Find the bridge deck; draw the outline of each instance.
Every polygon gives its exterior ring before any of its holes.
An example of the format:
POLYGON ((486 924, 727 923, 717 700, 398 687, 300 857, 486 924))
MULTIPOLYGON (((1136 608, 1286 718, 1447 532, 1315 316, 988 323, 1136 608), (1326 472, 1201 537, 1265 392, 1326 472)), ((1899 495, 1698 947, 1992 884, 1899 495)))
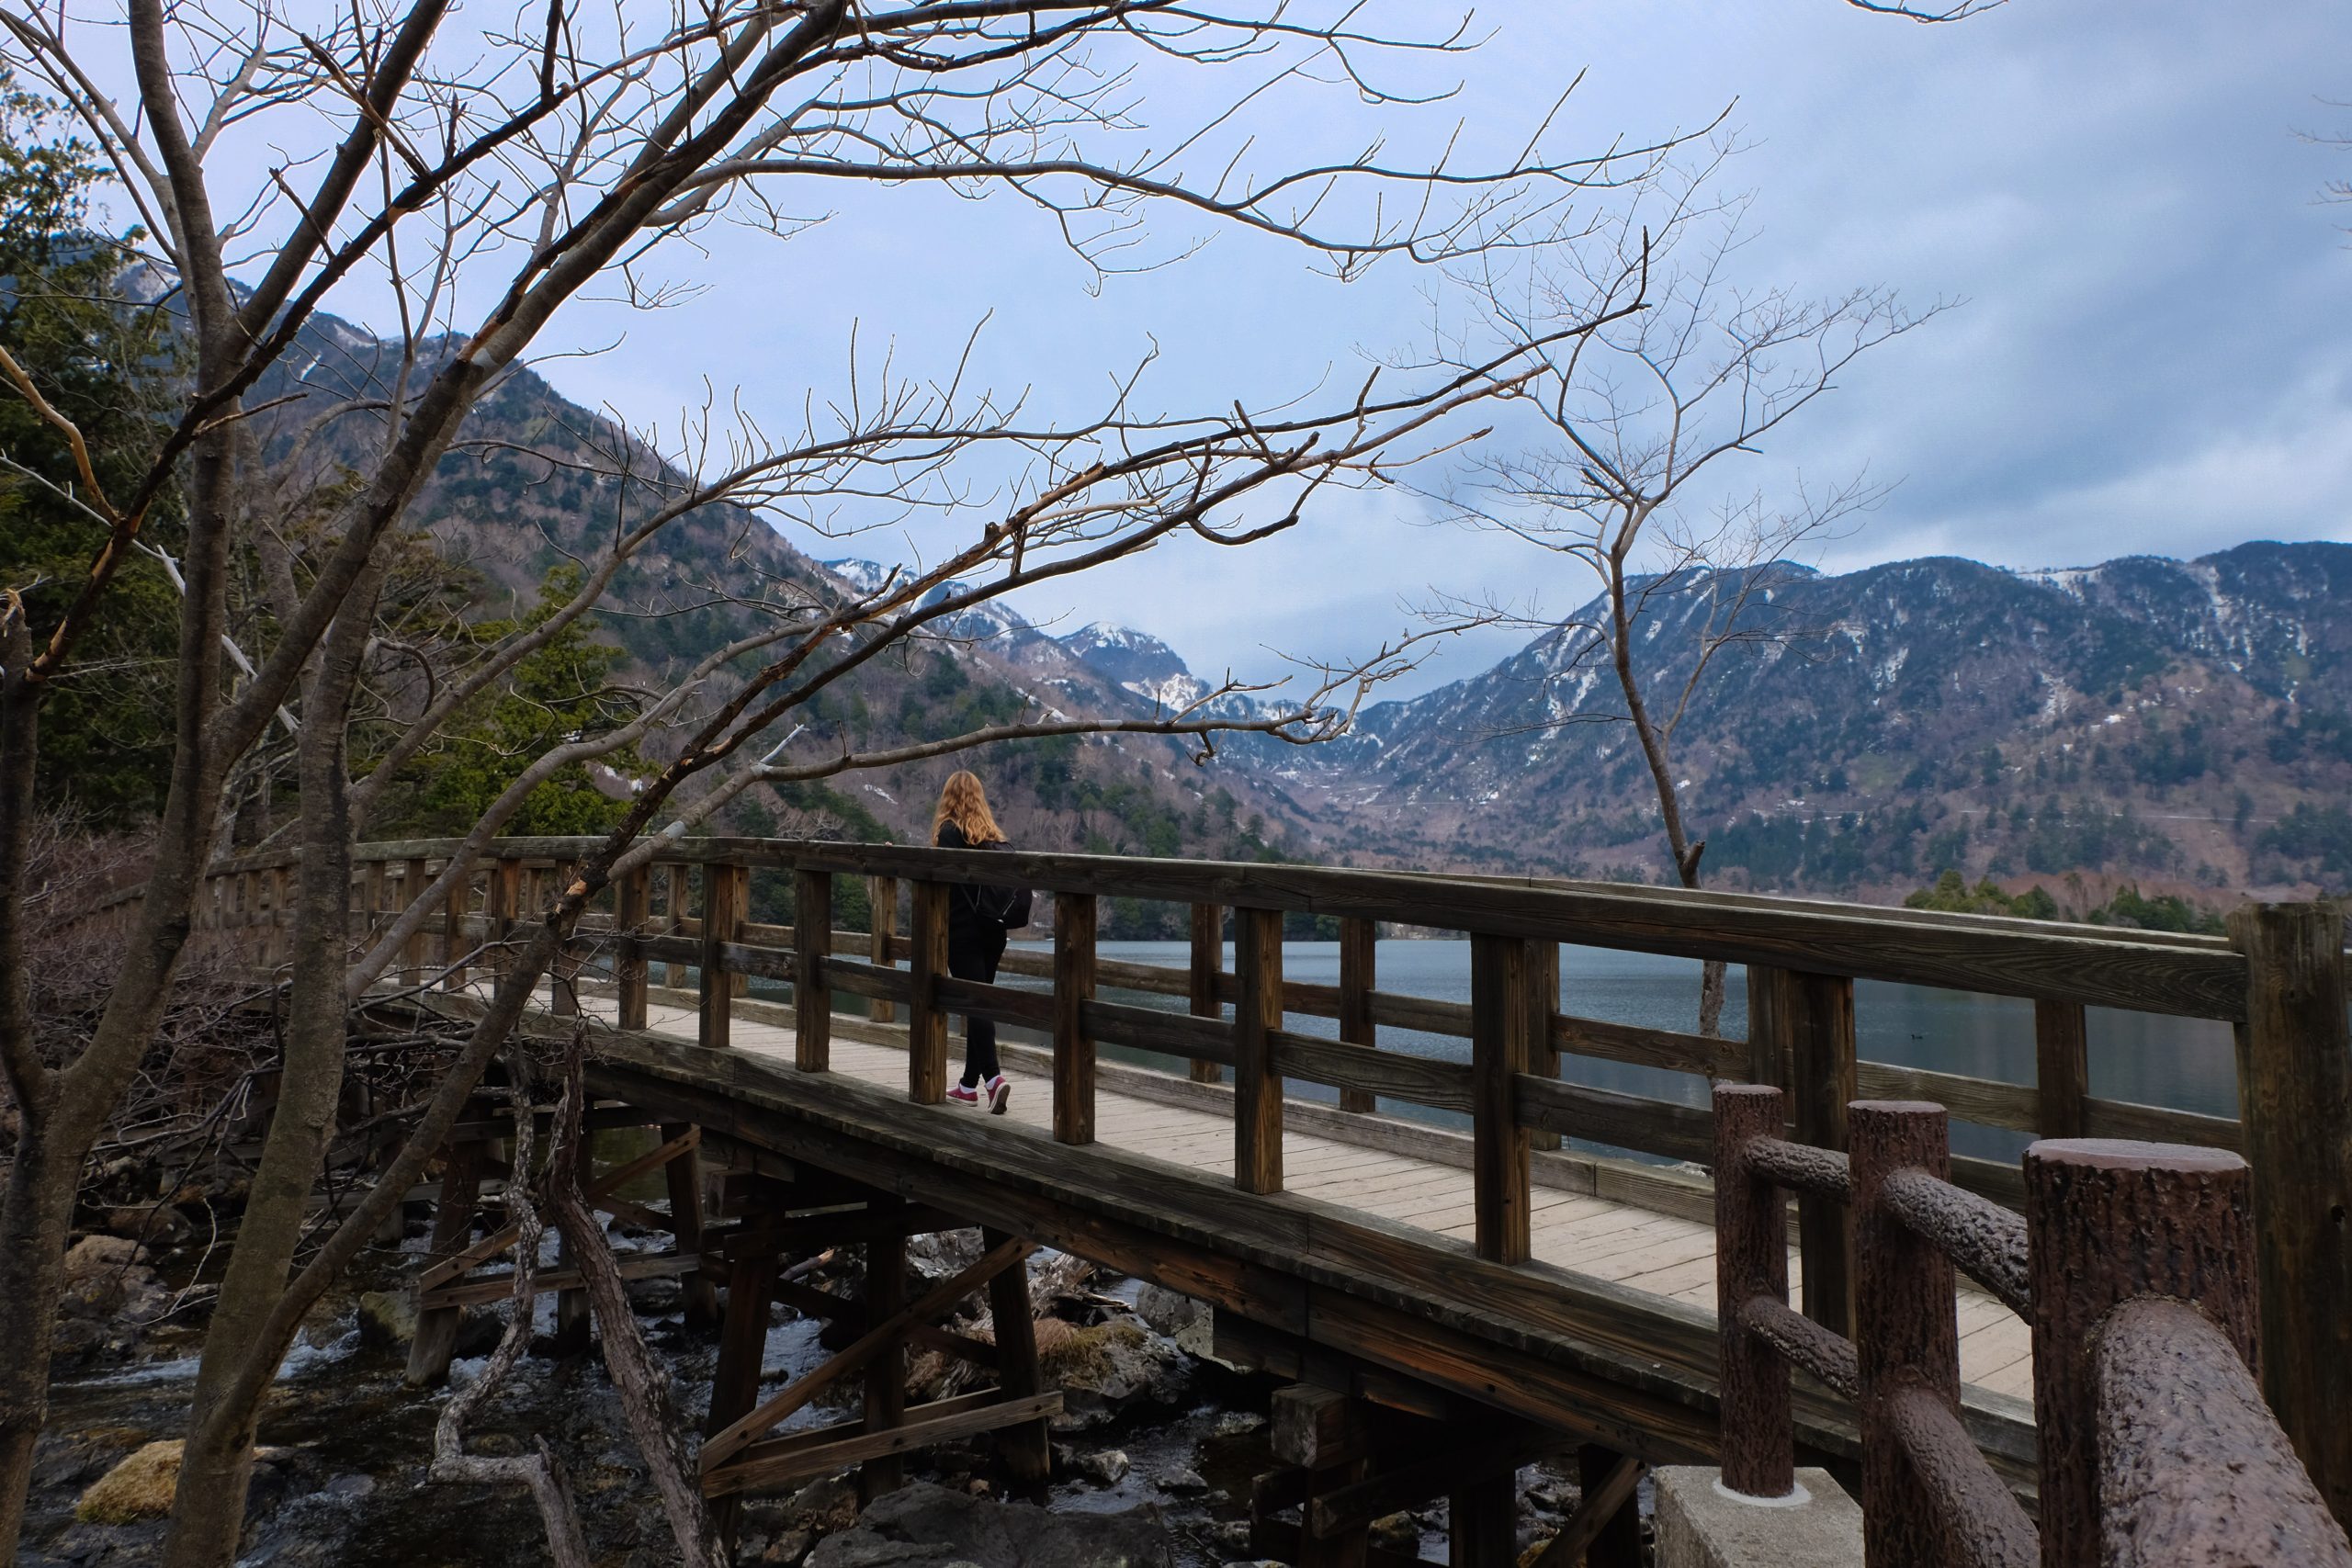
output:
MULTIPOLYGON (((1532 1191, 1533 1251, 1537 1260, 1626 1288, 1676 1300, 1712 1314, 1714 1303, 1713 1232, 1708 1224, 1623 1201, 1539 1186, 1532 1191)), ((1284 1129, 1284 1191, 1463 1242, 1473 1236, 1472 1173, 1467 1169, 1332 1136, 1284 1129)), ((1096 1093, 1098 1142, 1209 1176, 1229 1176, 1235 1138, 1229 1117, 1121 1093, 1107 1081, 1096 1093)), ((1987 1294, 1963 1285, 1958 1299, 1963 1379, 1992 1393, 2029 1401, 2032 1394, 2030 1331, 2022 1320, 1987 1294)), ((904 1050, 843 1039, 837 1032, 830 1048, 832 1074, 904 1096, 908 1061, 904 1050)), ((793 1031, 739 1014, 731 1024, 733 1049, 790 1065, 793 1031)), ((1013 1071, 1015 1088, 1006 1120, 1050 1136, 1050 1084, 1013 1071)), ((693 1010, 656 1001, 649 1010, 651 1032, 689 1042, 697 1034, 693 1010)), ((951 1104, 910 1109, 969 1122, 984 1113, 951 1104)), ((610 1000, 590 998, 589 1010, 610 1019, 610 1000)))

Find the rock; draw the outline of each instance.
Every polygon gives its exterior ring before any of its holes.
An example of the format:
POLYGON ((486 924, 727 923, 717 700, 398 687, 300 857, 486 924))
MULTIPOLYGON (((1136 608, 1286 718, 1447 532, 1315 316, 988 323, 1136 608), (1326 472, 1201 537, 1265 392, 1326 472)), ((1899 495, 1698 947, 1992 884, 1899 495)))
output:
POLYGON ((807 1560, 808 1568, 1174 1568, 1173 1544, 1154 1508, 1111 1514, 1055 1513, 1029 1505, 989 1502, 934 1484, 917 1483, 888 1495, 865 1510, 854 1528, 822 1540, 807 1560))
POLYGON ((75 1518, 82 1523, 114 1525, 128 1524, 165 1516, 172 1506, 184 1445, 180 1439, 150 1442, 122 1460, 83 1494, 74 1509, 75 1518))
POLYGON ((143 1243, 170 1245, 184 1239, 190 1234, 190 1224, 178 1209, 166 1202, 114 1209, 107 1213, 104 1229, 113 1235, 143 1243))
POLYGON ((1182 1350, 1200 1359, 1217 1359, 1214 1348, 1214 1314, 1209 1305, 1161 1286, 1146 1284, 1139 1290, 1136 1302, 1136 1314, 1152 1329, 1172 1340, 1182 1350))
POLYGON ((786 1517, 792 1523, 821 1535, 847 1529, 856 1523, 859 1513, 855 1485, 838 1475, 813 1482, 797 1492, 786 1506, 786 1517))
POLYGON ((1156 1483, 1161 1491, 1175 1495, 1200 1495, 1209 1491, 1208 1483, 1197 1472, 1184 1466, 1176 1466, 1161 1472, 1155 1478, 1156 1483))
POLYGON ((786 1568, 796 1568, 809 1553, 815 1542, 815 1536, 806 1529, 793 1529, 779 1533, 760 1554, 759 1561, 765 1564, 779 1564, 786 1568))
POLYGON ((1214 1528, 1212 1537, 1215 1544, 1222 1551, 1229 1554, 1243 1554, 1249 1551, 1251 1531, 1250 1524, 1243 1520, 1219 1521, 1214 1528))
POLYGON ((372 1291, 361 1294, 357 1303, 357 1325, 363 1345, 382 1348, 407 1345, 414 1337, 419 1318, 414 1294, 407 1290, 394 1291, 372 1291))
POLYGON ((104 1235, 85 1235, 68 1250, 62 1263, 67 1285, 80 1284, 100 1275, 142 1263, 147 1256, 144 1247, 126 1237, 104 1235))
POLYGON ((1398 1512, 1376 1518, 1369 1526, 1369 1540, 1374 1546, 1408 1555, 1418 1556, 1422 1534, 1420 1524, 1411 1512, 1398 1512))
POLYGON ((1214 1429, 1215 1435, 1220 1437, 1234 1437, 1254 1431, 1267 1425, 1267 1417, 1258 1413, 1247 1411, 1228 1411, 1220 1416, 1214 1429))
POLYGON ((1081 1329, 1057 1319, 1040 1321, 1037 1329, 1041 1371, 1046 1382, 1062 1387, 1065 1410, 1053 1423, 1055 1430, 1072 1431, 1106 1424, 1126 1407, 1138 1403, 1170 1406, 1182 1402, 1192 1366, 1173 1343, 1125 1318, 1081 1329))
POLYGON ((1102 1486, 1115 1486, 1128 1472, 1131 1467, 1129 1456, 1122 1450, 1103 1450, 1089 1453, 1079 1459, 1075 1466, 1077 1472, 1102 1486))

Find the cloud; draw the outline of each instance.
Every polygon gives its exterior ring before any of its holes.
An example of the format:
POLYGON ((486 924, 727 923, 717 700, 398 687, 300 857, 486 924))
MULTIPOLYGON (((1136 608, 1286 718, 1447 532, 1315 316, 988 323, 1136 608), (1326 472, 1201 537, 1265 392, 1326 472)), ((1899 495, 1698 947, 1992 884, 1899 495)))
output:
MULTIPOLYGON (((1464 127, 1465 162, 1508 154, 1577 70, 1590 73, 1558 123, 1565 146, 1703 125, 1728 104, 1752 147, 1730 176, 1756 192, 1761 234, 1740 256, 1741 282, 1831 293, 1865 282, 1965 304, 1868 359, 1731 482, 1740 489, 1868 471, 1901 485, 1830 565, 1953 550, 2015 566, 2090 561, 2129 549, 2192 555, 2251 536, 2346 536, 2352 530, 2352 255, 2313 195, 2348 162, 2292 135, 2352 89, 2352 7, 2013 4, 1960 27, 1920 28, 1820 0, 1730 7, 1706 0, 1509 0, 1479 9, 1498 36, 1484 51, 1427 67, 1430 84, 1461 72, 1459 96, 1424 110, 1377 116, 1339 85, 1293 83, 1246 116, 1260 166, 1351 150, 1378 119, 1399 163, 1464 127)), ((1424 332, 1423 274, 1391 265, 1348 287, 1312 275, 1300 250, 1170 209, 1154 214, 1156 254, 1209 243, 1181 265, 1094 287, 1046 218, 1015 198, 967 201, 939 188, 831 188, 800 199, 833 216, 794 242, 722 227, 674 266, 709 285, 701 297, 650 319, 605 305, 567 311, 558 329, 576 345, 627 338, 610 355, 547 367, 558 387, 639 421, 668 422, 711 380, 776 427, 842 389, 852 327, 869 354, 891 344, 899 368, 945 376, 985 316, 969 377, 1026 398, 1040 421, 1092 413, 1117 375, 1156 354, 1148 396, 1164 409, 1261 404, 1359 377, 1365 355, 1399 351, 1424 332)), ((1182 542, 1072 586, 1029 614, 1125 620, 1165 637, 1202 670, 1271 673, 1268 649, 1359 652, 1404 623, 1398 602, 1436 587, 1579 603, 1583 585, 1528 549, 1422 525, 1409 502, 1340 496, 1291 536, 1238 553, 1182 542)), ((1152 80, 1138 96, 1139 142, 1163 146, 1247 73, 1192 71, 1152 80)), ((1487 638, 1448 655, 1418 683, 1466 672, 1515 638, 1487 638)))

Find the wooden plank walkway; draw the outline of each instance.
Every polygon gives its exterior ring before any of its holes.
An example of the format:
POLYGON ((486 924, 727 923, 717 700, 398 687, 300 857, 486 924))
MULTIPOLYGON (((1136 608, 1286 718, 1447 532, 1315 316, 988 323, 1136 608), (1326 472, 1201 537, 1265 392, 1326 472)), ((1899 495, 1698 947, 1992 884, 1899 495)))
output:
MULTIPOLYGON (((1613 1200, 1537 1186, 1532 1192, 1533 1255, 1556 1267, 1713 1311, 1713 1232, 1708 1224, 1613 1200)), ((1461 1240, 1474 1235, 1470 1170, 1326 1135, 1284 1129, 1284 1190, 1461 1240)), ((1234 1143, 1231 1121, 1207 1111, 1122 1094, 1107 1082, 1097 1090, 1097 1138, 1103 1144, 1206 1173, 1230 1174, 1234 1143)), ((1962 1378, 1990 1392, 2031 1400, 2030 1332, 2021 1319, 1988 1295, 1964 1285, 1958 1297, 1962 1378)), ((904 1095, 908 1059, 903 1049, 854 1042, 835 1034, 830 1048, 833 1073, 904 1095)), ((730 1029, 734 1049, 791 1062, 794 1032, 737 1014, 730 1029)), ((1050 1084, 1016 1072, 1008 1118, 1035 1129, 1050 1129, 1050 1084)), ((692 1010, 655 1000, 648 1011, 650 1030, 688 1042, 697 1037, 697 1020, 692 1010)), ((612 1017, 610 998, 590 996, 582 1003, 594 1015, 612 1017)), ((970 1118, 987 1112, 949 1102, 933 1113, 970 1118)), ((951 1072, 960 1065, 960 1040, 951 1040, 951 1072)))

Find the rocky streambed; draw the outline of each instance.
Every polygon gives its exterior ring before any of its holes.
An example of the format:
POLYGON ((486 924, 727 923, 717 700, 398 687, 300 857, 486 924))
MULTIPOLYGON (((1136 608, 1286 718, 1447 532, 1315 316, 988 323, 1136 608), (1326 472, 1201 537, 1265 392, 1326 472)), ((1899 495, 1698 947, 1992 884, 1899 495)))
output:
MULTIPOLYGON (((1055 1425, 1055 1480, 1025 1493, 1005 1484, 985 1438, 910 1457, 908 1485, 860 1512, 853 1477, 838 1477, 746 1502, 737 1561, 797 1568, 1206 1568, 1252 1561, 1249 1505, 1254 1479, 1278 1467, 1266 1444, 1271 1382, 1230 1370, 1208 1356, 1206 1313, 1179 1295, 1095 1274, 1068 1261, 1074 1287, 1039 1324, 1041 1360, 1067 1404, 1055 1425)), ((426 1480, 433 1429, 449 1392, 405 1387, 400 1280, 412 1258, 387 1247, 313 1317, 270 1396, 242 1564, 506 1565, 545 1560, 539 1520, 519 1492, 426 1480)), ((194 1379, 199 1326, 186 1283, 203 1250, 199 1238, 93 1236, 81 1245, 49 1429, 39 1457, 22 1563, 129 1566, 155 1560, 170 1495, 173 1453, 194 1379)), ((475 1452, 515 1452, 544 1439, 569 1468, 591 1546, 605 1568, 674 1562, 677 1554, 601 1359, 555 1353, 553 1299, 540 1299, 534 1352, 475 1421, 467 1442, 475 1452)), ((652 1280, 631 1287, 642 1321, 673 1372, 673 1398, 696 1430, 706 1412, 716 1345, 683 1322, 677 1284, 652 1280)), ((778 1305, 767 1337, 770 1386, 822 1360, 842 1332, 778 1305)), ((1522 1539, 1541 1541, 1575 1500, 1573 1483, 1533 1467, 1523 1473, 1522 1539)), ((1381 1544, 1443 1560, 1442 1505, 1383 1519, 1374 1533, 1381 1544)), ((451 1373, 454 1387, 479 1376, 499 1323, 481 1313, 451 1373)), ((958 1367, 917 1357, 911 1399, 956 1392, 958 1367)), ((928 1279, 954 1271, 959 1243, 943 1237, 910 1258, 928 1279)), ((841 1420, 854 1405, 822 1402, 797 1414, 794 1426, 841 1420)), ((854 1296, 860 1289, 853 1256, 826 1283, 854 1296)), ((616 1233, 621 1250, 658 1240, 616 1233)))

